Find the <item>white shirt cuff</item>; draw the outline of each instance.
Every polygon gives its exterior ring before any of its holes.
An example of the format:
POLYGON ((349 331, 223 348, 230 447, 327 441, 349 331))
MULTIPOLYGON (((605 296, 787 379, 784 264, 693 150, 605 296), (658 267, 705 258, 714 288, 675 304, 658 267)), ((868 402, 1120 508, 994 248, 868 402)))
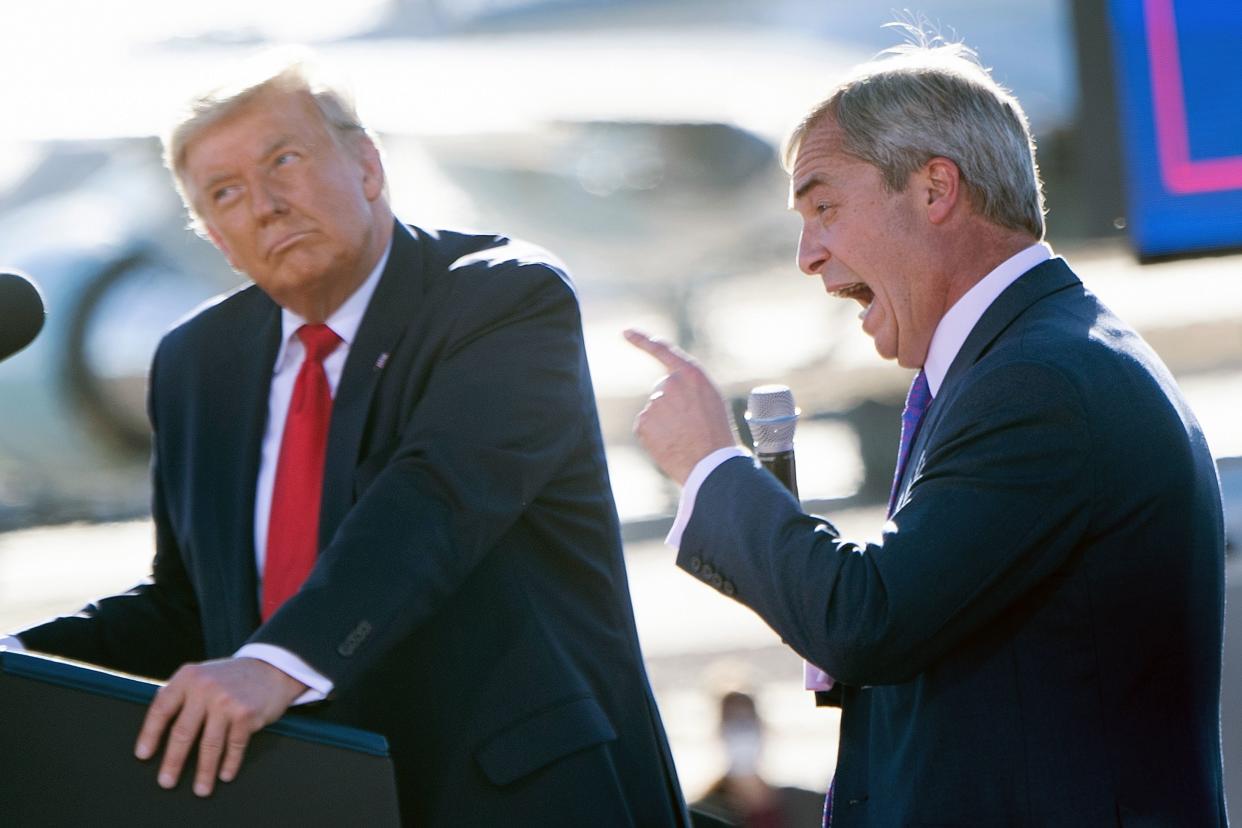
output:
POLYGON ((744 450, 736 445, 716 450, 700 460, 692 470, 683 486, 675 519, 665 540, 666 545, 675 550, 679 548, 682 536, 692 514, 699 489, 710 473, 727 460, 741 456, 748 456, 744 450))
POLYGON ((333 690, 333 682, 314 670, 299 657, 281 647, 262 643, 251 643, 244 645, 235 653, 235 657, 249 657, 265 662, 305 685, 309 688, 291 703, 295 706, 324 700, 333 690))
MULTIPOLYGON (((295 706, 323 700, 330 694, 334 686, 332 682, 311 668, 304 661, 283 648, 261 643, 246 644, 237 651, 235 657, 248 657, 263 661, 306 685, 309 689, 292 702, 295 706)), ((0 646, 14 652, 27 652, 19 637, 11 636, 0 637, 0 646)))

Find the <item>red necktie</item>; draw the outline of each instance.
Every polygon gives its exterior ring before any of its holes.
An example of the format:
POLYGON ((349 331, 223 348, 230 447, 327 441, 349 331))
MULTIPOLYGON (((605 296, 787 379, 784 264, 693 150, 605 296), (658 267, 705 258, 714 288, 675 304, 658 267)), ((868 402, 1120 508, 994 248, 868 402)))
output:
POLYGON ((301 326, 295 333, 303 343, 306 353, 296 379, 283 432, 271 503, 263 578, 261 615, 264 622, 290 597, 298 591, 314 565, 318 550, 318 532, 325 452, 332 405, 331 389, 322 362, 340 343, 340 338, 324 324, 301 326))

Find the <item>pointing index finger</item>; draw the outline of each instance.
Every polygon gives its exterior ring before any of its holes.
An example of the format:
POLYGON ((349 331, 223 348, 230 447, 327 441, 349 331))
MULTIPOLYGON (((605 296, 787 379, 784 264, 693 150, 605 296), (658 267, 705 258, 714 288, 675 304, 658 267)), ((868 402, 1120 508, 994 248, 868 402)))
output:
POLYGON ((641 331, 632 328, 624 331, 623 334, 629 343, 651 355, 660 362, 670 372, 680 369, 695 366, 694 361, 684 352, 675 346, 659 339, 654 338, 641 331))

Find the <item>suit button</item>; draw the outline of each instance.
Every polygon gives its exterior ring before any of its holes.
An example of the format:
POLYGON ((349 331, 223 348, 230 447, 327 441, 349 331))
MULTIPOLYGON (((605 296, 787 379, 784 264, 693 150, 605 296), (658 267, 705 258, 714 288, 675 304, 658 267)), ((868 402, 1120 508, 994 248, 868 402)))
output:
POLYGON ((698 556, 694 556, 689 559, 688 565, 689 571, 696 574, 699 573, 702 567, 702 561, 698 556))
POLYGON ((710 585, 719 590, 723 589, 724 578, 718 573, 713 573, 710 580, 710 585))
POLYGON ((368 621, 362 620, 338 647, 337 650, 338 654, 344 657, 351 657, 357 650, 373 629, 371 624, 368 621))
POLYGON ((724 595, 730 597, 734 597, 736 594, 736 589, 734 583, 728 580, 725 580, 721 589, 724 595))
POLYGON ((704 580, 710 583, 712 578, 716 575, 716 572, 710 564, 705 564, 702 568, 700 574, 704 580))

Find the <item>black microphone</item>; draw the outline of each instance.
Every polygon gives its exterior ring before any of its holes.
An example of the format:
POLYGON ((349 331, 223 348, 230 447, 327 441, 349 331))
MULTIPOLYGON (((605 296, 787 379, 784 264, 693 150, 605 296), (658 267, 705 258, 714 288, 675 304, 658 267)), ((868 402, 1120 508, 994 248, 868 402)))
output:
POLYGON ((753 388, 749 396, 748 409, 745 416, 752 435, 757 456, 761 465, 772 474, 797 498, 799 497, 793 443, 793 437, 800 411, 795 406, 791 390, 785 385, 766 385, 753 388))
POLYGON ((21 350, 33 341, 43 326, 46 314, 41 295, 36 287, 28 277, 12 272, 0 272, 0 362, 21 350))

